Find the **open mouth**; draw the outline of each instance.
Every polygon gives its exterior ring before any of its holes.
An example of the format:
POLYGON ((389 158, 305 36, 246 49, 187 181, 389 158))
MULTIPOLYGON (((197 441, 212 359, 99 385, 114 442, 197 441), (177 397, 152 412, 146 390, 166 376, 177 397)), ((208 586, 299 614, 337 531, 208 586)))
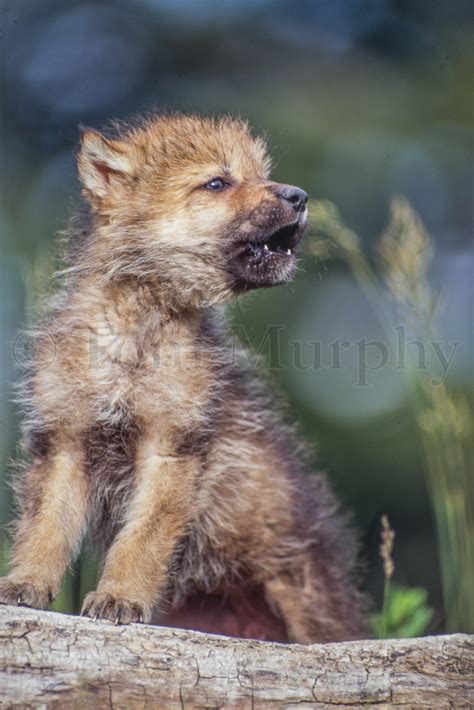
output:
POLYGON ((265 237, 247 242, 247 254, 259 259, 286 258, 292 257, 298 241, 296 237, 299 225, 297 221, 293 223, 282 227, 265 237))
POLYGON ((303 236, 305 224, 305 220, 300 219, 280 227, 272 232, 256 234, 238 241, 235 246, 229 265, 234 289, 239 292, 255 288, 271 286, 288 282, 295 275, 297 262, 295 254, 297 247, 303 236))

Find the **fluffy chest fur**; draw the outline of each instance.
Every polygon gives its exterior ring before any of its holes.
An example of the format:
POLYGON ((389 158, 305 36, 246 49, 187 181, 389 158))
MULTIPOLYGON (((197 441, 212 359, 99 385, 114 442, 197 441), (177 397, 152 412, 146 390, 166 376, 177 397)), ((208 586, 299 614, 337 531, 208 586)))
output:
MULTIPOLYGON (((87 430, 101 423, 109 428, 133 424, 143 428, 151 427, 158 431, 165 447, 190 430, 201 428, 209 417, 209 402, 218 383, 213 374, 215 370, 216 351, 203 336, 206 327, 203 319, 184 315, 179 318, 172 318, 162 310, 150 290, 125 286, 110 291, 105 300, 103 293, 88 292, 83 301, 72 304, 76 318, 72 322, 67 307, 60 311, 49 331, 54 333, 55 355, 48 367, 39 368, 33 382, 33 398, 41 398, 46 417, 56 418, 60 415, 69 428, 87 430)), ((40 348, 39 358, 45 357, 40 348)))
POLYGON ((140 308, 139 318, 128 313, 117 312, 115 303, 112 309, 104 310, 93 327, 89 327, 90 339, 90 362, 88 367, 90 390, 96 395, 91 403, 95 410, 98 418, 109 422, 129 410, 144 423, 151 423, 165 417, 169 420, 181 419, 182 425, 191 424, 205 405, 211 384, 209 380, 210 356, 199 343, 199 323, 185 319, 169 321, 155 308, 140 308))

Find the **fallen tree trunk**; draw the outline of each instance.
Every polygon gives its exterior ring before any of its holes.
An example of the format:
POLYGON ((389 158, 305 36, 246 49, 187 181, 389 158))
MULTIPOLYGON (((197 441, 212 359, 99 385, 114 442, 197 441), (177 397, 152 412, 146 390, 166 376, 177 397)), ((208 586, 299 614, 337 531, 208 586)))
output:
POLYGON ((307 646, 247 641, 159 627, 136 625, 123 627, 104 622, 22 608, 0 606, 0 704, 9 707, 36 708, 155 708, 167 710, 194 708, 339 708, 366 708, 373 704, 381 708, 470 708, 474 701, 474 638, 462 634, 406 640, 369 641, 307 646))

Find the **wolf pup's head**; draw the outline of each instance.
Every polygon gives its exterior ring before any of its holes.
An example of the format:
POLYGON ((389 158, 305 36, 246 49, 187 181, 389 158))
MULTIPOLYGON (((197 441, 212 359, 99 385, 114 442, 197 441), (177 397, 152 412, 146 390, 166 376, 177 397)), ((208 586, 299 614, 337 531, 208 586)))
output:
POLYGON ((78 161, 84 195, 89 202, 96 222, 96 268, 105 270, 109 278, 132 277, 154 280, 183 303, 201 305, 220 301, 247 290, 285 283, 294 276, 296 268, 295 251, 303 234, 307 218, 307 193, 299 188, 271 181, 269 175, 270 163, 263 140, 253 137, 245 123, 228 117, 216 119, 178 115, 153 117, 134 127, 119 127, 113 139, 93 130, 83 131, 78 161))

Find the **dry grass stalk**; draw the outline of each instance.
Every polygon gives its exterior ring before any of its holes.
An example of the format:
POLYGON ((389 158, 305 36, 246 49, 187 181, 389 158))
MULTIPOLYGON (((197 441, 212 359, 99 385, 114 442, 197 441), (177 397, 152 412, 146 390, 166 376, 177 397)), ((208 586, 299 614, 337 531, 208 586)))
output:
MULTIPOLYGON (((470 471, 469 456, 472 450, 474 416, 468 396, 449 390, 445 382, 434 384, 432 372, 415 368, 412 363, 409 392, 419 428, 418 433, 424 459, 424 469, 437 529, 447 630, 474 631, 474 597, 470 589, 474 572, 474 510, 473 477, 470 471)), ((318 203, 312 207, 313 224, 318 234, 325 236, 349 265, 358 283, 367 294, 384 328, 389 329, 391 318, 384 307, 387 291, 391 296, 394 307, 426 343, 439 340, 433 322, 437 300, 428 280, 428 271, 434 252, 434 246, 418 215, 403 197, 395 197, 391 205, 389 223, 381 237, 378 246, 378 271, 374 270, 361 248, 359 239, 355 233, 344 225, 334 205, 327 202, 318 203)))

